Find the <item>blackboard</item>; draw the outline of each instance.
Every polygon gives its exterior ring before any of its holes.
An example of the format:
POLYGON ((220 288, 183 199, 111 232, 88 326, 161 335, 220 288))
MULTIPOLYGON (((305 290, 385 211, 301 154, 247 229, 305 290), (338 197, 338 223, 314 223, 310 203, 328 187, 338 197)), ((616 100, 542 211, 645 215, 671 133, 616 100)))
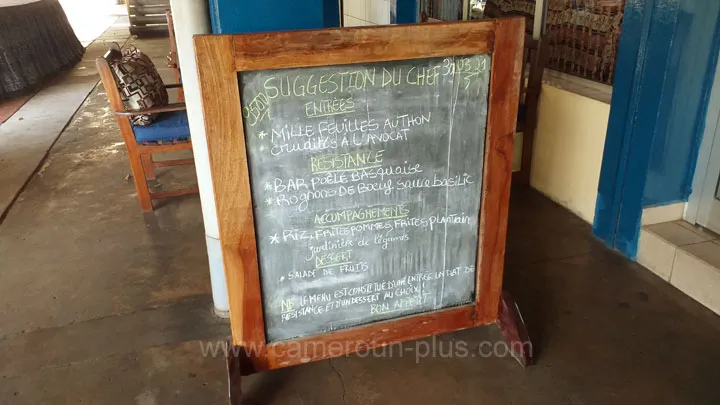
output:
POLYGON ((471 303, 475 298, 476 266, 490 67, 490 54, 386 62, 242 72, 238 74, 257 242, 264 319, 268 343, 471 303))

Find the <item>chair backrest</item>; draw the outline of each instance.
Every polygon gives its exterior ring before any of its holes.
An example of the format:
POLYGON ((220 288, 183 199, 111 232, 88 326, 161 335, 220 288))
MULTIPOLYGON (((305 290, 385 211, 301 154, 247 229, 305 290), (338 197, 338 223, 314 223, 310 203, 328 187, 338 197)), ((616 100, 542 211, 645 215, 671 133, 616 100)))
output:
POLYGON ((118 45, 113 43, 108 51, 103 56, 96 59, 96 66, 110 103, 111 109, 113 113, 123 111, 125 110, 118 87, 117 79, 110 66, 111 63, 121 58, 122 57, 122 53, 118 45))
POLYGON ((170 42, 170 51, 168 55, 168 67, 175 69, 178 69, 177 48, 176 39, 174 31, 174 23, 171 11, 170 9, 165 10, 165 15, 167 20, 169 40, 170 42))
POLYGON ((440 19, 434 18, 429 17, 426 12, 423 11, 422 15, 421 13, 421 23, 432 23, 445 22, 445 21, 440 19))
MULTIPOLYGON (((113 113, 121 112, 126 110, 122 100, 118 86, 118 81, 115 74, 109 65, 116 60, 122 58, 122 53, 118 44, 113 43, 103 57, 96 58, 96 66, 106 93, 113 113)), ((120 128, 122 137, 129 148, 135 147, 136 141, 129 116, 115 115, 116 120, 120 128)))
MULTIPOLYGON (((174 22, 171 10, 167 9, 165 12, 168 26, 168 30, 170 45, 170 51, 167 57, 168 61, 168 67, 173 69, 176 83, 180 84, 182 83, 179 63, 177 45, 174 29, 174 22)), ((184 102, 185 100, 182 88, 178 88, 176 93, 178 102, 184 102)))
POLYGON ((524 46, 520 97, 521 103, 527 106, 536 108, 539 97, 544 69, 549 56, 548 41, 545 39, 535 39, 530 35, 526 35, 524 46))

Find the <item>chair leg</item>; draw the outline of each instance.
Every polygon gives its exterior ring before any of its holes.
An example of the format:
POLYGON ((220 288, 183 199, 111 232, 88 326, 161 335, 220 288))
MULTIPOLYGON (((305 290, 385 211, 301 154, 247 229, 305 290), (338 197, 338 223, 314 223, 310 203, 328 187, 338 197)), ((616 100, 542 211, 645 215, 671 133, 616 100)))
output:
MULTIPOLYGON (((183 88, 181 87, 177 89, 177 99, 179 103, 181 103, 185 102, 184 93, 183 88)), ((174 71, 175 79, 175 83, 181 84, 181 76, 179 70, 179 68, 175 68, 174 71)))
POLYGON ((535 130, 534 126, 527 125, 523 134, 522 156, 521 161, 521 168, 519 177, 521 184, 530 185, 531 169, 534 147, 535 130))
POLYGON ((142 155, 136 151, 132 151, 128 150, 128 154, 130 162, 132 174, 134 179, 135 186, 140 205, 142 211, 153 211, 152 200, 146 178, 146 173, 143 167, 142 155))
POLYGON ((155 168, 152 157, 152 154, 140 154, 142 164, 145 174, 147 180, 152 180, 156 179, 155 168))

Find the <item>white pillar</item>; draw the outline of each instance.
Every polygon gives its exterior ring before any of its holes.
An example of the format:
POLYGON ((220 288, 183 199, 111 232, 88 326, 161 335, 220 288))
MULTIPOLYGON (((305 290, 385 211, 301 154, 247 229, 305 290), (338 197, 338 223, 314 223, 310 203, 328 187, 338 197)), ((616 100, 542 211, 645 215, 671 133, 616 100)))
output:
POLYGON ((544 34, 545 29, 544 28, 547 12, 548 0, 536 0, 535 7, 534 17, 533 36, 534 39, 540 39, 544 34))
POLYGON ((181 72, 188 117, 193 146, 193 150, 206 236, 206 240, 214 305, 216 314, 223 317, 229 317, 229 307, 225 275, 219 238, 218 223, 209 162, 209 158, 200 93, 193 42, 193 35, 211 33, 207 0, 170 0, 174 24, 178 55, 178 60, 181 72))

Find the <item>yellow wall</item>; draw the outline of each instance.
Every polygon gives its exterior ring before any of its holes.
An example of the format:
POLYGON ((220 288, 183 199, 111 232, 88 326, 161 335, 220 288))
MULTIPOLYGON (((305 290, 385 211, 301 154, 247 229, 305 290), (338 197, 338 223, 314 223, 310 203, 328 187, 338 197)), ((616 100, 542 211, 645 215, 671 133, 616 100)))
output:
POLYGON ((594 218, 598 184, 610 109, 608 104, 548 85, 544 83, 539 104, 539 116, 536 134, 532 166, 531 185, 542 193, 579 216, 591 224, 594 218))

